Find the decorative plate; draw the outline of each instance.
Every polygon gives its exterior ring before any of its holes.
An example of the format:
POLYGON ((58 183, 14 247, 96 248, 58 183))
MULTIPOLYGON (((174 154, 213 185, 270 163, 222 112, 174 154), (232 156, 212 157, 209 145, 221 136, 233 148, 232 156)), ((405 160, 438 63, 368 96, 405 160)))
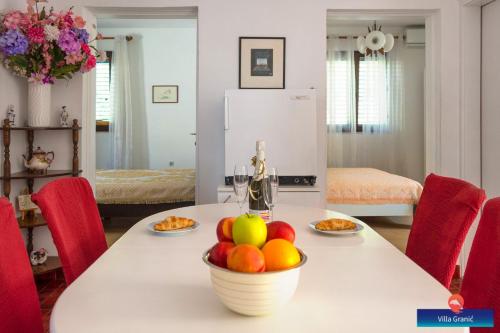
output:
POLYGON ((351 235, 356 234, 360 232, 364 229, 363 225, 353 221, 350 221, 356 224, 356 229, 347 230, 333 231, 327 231, 319 230, 315 227, 317 223, 322 222, 320 221, 316 221, 309 223, 309 227, 315 231, 319 233, 327 234, 332 235, 351 235))
POLYGON ((190 227, 180 229, 165 231, 158 231, 154 229, 154 225, 160 222, 158 220, 157 222, 153 222, 149 223, 147 227, 149 231, 159 235, 172 236, 178 236, 186 234, 195 230, 199 228, 200 224, 194 220, 194 224, 190 227))

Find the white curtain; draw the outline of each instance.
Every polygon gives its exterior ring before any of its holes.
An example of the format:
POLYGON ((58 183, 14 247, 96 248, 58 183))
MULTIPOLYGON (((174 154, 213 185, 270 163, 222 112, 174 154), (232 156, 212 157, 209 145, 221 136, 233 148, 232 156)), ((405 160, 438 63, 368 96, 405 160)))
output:
POLYGON ((327 77, 328 167, 372 167, 398 174, 405 174, 401 168, 404 157, 400 154, 401 144, 400 139, 404 124, 403 77, 402 63, 398 56, 400 45, 399 41, 387 55, 381 55, 365 57, 356 52, 356 38, 348 37, 347 39, 333 38, 328 39, 327 70, 327 77))
POLYGON ((111 81, 113 116, 110 128, 112 139, 112 169, 146 169, 149 165, 147 137, 147 123, 144 92, 142 37, 135 34, 129 42, 125 36, 115 36, 112 60, 112 72, 111 81))

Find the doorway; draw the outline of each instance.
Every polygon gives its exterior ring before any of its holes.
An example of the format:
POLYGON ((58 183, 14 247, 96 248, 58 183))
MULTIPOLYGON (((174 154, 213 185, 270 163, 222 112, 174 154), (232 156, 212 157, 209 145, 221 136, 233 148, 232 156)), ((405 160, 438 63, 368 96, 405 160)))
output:
POLYGON ((107 14, 102 16, 97 15, 97 28, 100 38, 97 42, 97 49, 107 54, 97 64, 94 83, 96 95, 95 106, 95 170, 95 185, 96 199, 111 243, 136 222, 146 216, 169 209, 195 204, 196 172, 196 116, 197 94, 197 17, 133 17, 107 14))
POLYGON ((327 198, 329 208, 362 218, 404 253, 414 207, 418 201, 426 171, 425 150, 425 121, 424 74, 426 66, 426 18, 422 16, 346 16, 341 15, 328 15, 327 26, 327 178, 327 198), (376 40, 369 40, 372 31, 376 31, 385 40, 392 40, 375 48, 376 40))

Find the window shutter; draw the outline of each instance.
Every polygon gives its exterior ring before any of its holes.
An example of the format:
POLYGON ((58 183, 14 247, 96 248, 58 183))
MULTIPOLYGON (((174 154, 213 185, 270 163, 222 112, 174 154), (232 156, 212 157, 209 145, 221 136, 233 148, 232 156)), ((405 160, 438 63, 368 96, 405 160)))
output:
POLYGON ((359 73, 358 92, 359 96, 358 105, 358 125, 382 125, 387 123, 386 89, 385 61, 381 61, 376 59, 366 59, 366 58, 359 61, 359 73))
POLYGON ((96 120, 104 120, 111 121, 112 115, 111 99, 110 84, 110 61, 104 62, 98 62, 96 65, 96 120))

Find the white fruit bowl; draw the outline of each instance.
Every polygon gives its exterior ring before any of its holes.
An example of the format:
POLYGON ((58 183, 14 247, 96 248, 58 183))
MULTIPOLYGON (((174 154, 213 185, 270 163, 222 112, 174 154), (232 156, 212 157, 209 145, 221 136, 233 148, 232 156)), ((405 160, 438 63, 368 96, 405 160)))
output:
POLYGON ((295 267, 285 270, 273 272, 253 273, 245 273, 232 271, 217 266, 208 261, 209 250, 203 254, 203 261, 209 266, 212 285, 215 292, 225 306, 237 313, 249 316, 258 316, 271 314, 289 301, 294 294, 298 284, 301 267, 307 262, 307 257, 300 249, 301 262, 295 267))

